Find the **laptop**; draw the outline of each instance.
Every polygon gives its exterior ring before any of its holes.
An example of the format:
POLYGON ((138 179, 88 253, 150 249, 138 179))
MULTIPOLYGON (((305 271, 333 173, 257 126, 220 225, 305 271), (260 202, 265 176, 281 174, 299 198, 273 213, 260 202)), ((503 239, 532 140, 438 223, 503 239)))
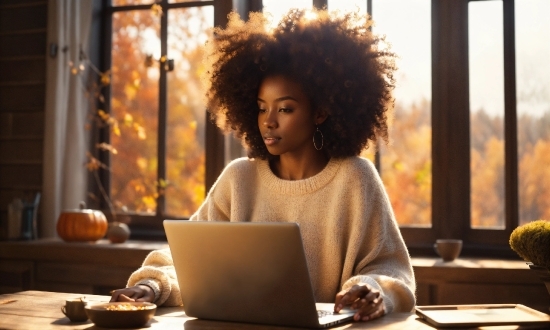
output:
POLYGON ((349 309, 343 310, 339 313, 333 313, 334 303, 316 303, 311 284, 299 227, 297 223, 205 222, 201 221, 165 220, 164 226, 168 242, 172 255, 186 315, 202 319, 283 326, 311 328, 325 328, 352 320, 355 311, 349 309))

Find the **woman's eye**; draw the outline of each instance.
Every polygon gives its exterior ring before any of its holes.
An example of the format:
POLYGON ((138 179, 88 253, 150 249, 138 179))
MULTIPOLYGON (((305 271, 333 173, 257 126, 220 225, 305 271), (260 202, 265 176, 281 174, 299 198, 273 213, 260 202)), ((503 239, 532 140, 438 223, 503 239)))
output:
POLYGON ((287 112, 292 112, 292 109, 288 108, 281 108, 280 107, 279 112, 285 112, 289 113, 287 112))
POLYGON ((266 111, 266 109, 259 108, 258 111, 260 113, 265 113, 266 111))

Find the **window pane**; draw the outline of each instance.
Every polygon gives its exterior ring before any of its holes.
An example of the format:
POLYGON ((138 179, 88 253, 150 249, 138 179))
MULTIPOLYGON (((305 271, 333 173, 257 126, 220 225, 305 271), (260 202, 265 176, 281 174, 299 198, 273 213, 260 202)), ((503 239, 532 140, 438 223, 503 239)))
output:
POLYGON ((173 59, 175 66, 174 71, 168 73, 168 84, 167 97, 168 101, 167 132, 167 175, 168 185, 166 189, 166 210, 167 214, 183 217, 188 217, 200 206, 205 196, 205 131, 206 107, 203 101, 200 77, 204 69, 201 65, 204 44, 207 38, 207 30, 213 26, 214 11, 212 6, 178 9, 169 10, 168 44, 168 58, 173 59))
MULTIPOLYGON (((348 12, 358 12, 363 15, 367 13, 366 0, 328 0, 328 10, 332 12, 333 11, 348 12)), ((366 148, 366 149, 362 151, 360 156, 371 160, 374 164, 376 155, 376 146, 371 144, 366 148)))
MULTIPOLYGON (((169 0, 169 3, 180 3, 194 1, 198 1, 196 0, 169 0)), ((197 0, 200 1, 210 1, 208 0, 197 0)))
POLYGON ((539 219, 550 219, 550 64, 548 60, 550 55, 550 21, 547 16, 550 11, 550 0, 515 0, 516 38, 516 53, 518 133, 519 201, 519 212, 520 224, 539 219))
POLYGON ((328 0, 328 7, 329 11, 338 10, 343 12, 345 11, 350 12, 354 12, 358 11, 363 14, 367 13, 367 0, 328 0))
POLYGON ((112 84, 111 115, 116 121, 111 130, 111 144, 119 153, 111 157, 111 196, 115 204, 131 212, 139 212, 154 213, 156 206, 158 105, 158 86, 159 68, 145 66, 146 54, 154 54, 158 57, 160 47, 159 36, 159 20, 150 9, 138 11, 118 12, 113 14, 112 75, 112 84))
POLYGON ((504 218, 505 206, 504 153, 504 75, 503 52, 503 10, 502 1, 475 1, 469 3, 469 20, 468 24, 469 34, 469 78, 470 112, 471 202, 471 228, 503 229, 505 225, 504 218))
POLYGON ((397 64, 399 69, 395 75, 397 86, 394 92, 395 100, 394 121, 390 130, 390 146, 382 145, 380 149, 381 159, 381 175, 394 209, 397 220, 401 226, 431 227, 431 186, 432 182, 431 157, 431 0, 373 0, 374 32, 386 35, 392 49, 399 57, 397 64))
POLYGON ((112 5, 115 6, 135 5, 150 4, 152 4, 151 5, 155 3, 155 0, 112 0, 112 5))
POLYGON ((272 14, 272 25, 275 27, 283 15, 287 13, 289 9, 294 8, 312 8, 312 0, 263 0, 263 12, 272 14))

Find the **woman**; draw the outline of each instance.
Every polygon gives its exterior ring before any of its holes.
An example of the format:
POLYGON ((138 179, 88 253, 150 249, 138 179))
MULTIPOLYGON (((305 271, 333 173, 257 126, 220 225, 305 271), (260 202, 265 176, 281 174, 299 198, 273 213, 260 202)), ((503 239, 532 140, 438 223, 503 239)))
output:
MULTIPOLYGON (((246 24, 235 14, 231 15, 226 29, 217 29, 208 54, 207 99, 212 117, 223 130, 234 131, 248 151, 249 157, 235 160, 226 167, 191 220, 236 221, 274 221, 299 223, 315 295, 318 302, 334 302, 336 312, 347 305, 357 310, 353 319, 365 321, 377 318, 393 311, 412 311, 415 303, 415 281, 408 253, 380 178, 371 162, 358 156, 363 149, 380 137, 387 141, 387 113, 392 103, 393 73, 395 69, 392 53, 378 50, 380 39, 371 34, 367 19, 356 14, 339 15, 322 11, 291 10, 274 30, 269 29, 267 19, 261 13, 253 13, 246 24)), ((177 305, 182 303, 169 251, 153 251, 145 260, 143 266, 129 278, 128 288, 114 291, 112 301, 154 301, 158 304, 177 305)))

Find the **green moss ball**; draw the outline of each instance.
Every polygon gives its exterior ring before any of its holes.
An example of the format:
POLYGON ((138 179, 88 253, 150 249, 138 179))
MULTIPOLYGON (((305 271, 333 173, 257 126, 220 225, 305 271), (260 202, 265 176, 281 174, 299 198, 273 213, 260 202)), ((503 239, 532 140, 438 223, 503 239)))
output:
POLYGON ((536 220, 518 227, 511 233, 509 241, 510 247, 523 259, 536 265, 550 269, 550 221, 544 220, 536 220))

